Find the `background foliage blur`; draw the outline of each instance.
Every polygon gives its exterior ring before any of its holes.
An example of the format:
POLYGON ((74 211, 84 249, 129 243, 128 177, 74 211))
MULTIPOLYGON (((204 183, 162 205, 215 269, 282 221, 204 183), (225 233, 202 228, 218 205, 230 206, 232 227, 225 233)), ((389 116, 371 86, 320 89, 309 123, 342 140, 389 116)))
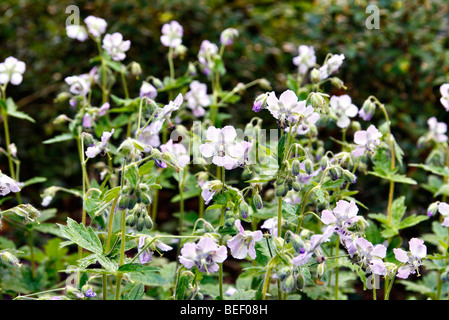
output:
MULTIPOLYGON (((246 83, 260 77, 267 78, 277 92, 286 88, 287 75, 296 72, 292 60, 301 44, 311 45, 316 49, 318 63, 322 63, 327 53, 342 53, 347 57, 339 74, 347 86, 346 92, 359 107, 370 94, 386 104, 392 120, 393 133, 405 152, 405 162, 422 162, 426 152, 416 148, 416 141, 427 129, 426 120, 431 116, 437 116, 440 122, 448 119, 439 101, 439 85, 449 81, 449 5, 446 1, 428 0, 387 0, 371 1, 357 0, 273 1, 175 0, 129 1, 63 1, 3 0, 0 4, 0 39, 2 46, 0 61, 11 55, 25 62, 27 67, 23 83, 17 87, 9 86, 8 92, 22 109, 36 119, 35 125, 16 119, 11 120, 12 142, 16 143, 21 161, 21 179, 25 180, 35 176, 42 176, 48 179, 46 183, 28 188, 23 192, 24 200, 39 203, 39 195, 46 185, 75 187, 80 185, 80 171, 75 144, 70 142, 48 145, 41 142, 61 132, 51 121, 61 113, 71 114, 68 104, 53 101, 59 93, 67 89, 63 79, 71 75, 85 73, 90 70, 88 59, 96 53, 92 42, 80 42, 68 38, 65 31, 66 7, 72 4, 79 6, 82 20, 90 14, 108 20, 108 34, 119 30, 132 44, 127 56, 127 62, 136 61, 142 65, 143 76, 140 80, 130 79, 131 93, 137 96, 142 79, 150 75, 162 78, 166 69, 166 51, 159 41, 161 25, 171 20, 178 20, 184 27, 183 43, 188 49, 185 58, 174 61, 177 68, 187 68, 187 61, 195 61, 202 40, 207 39, 217 43, 221 31, 229 27, 238 28, 240 35, 233 47, 225 53, 227 73, 223 80, 223 87, 228 90, 240 82, 246 83), (365 10, 368 4, 376 4, 380 9, 380 29, 367 29, 364 22, 369 15, 365 10)), ((252 103, 260 88, 249 89, 235 108, 228 110, 235 125, 243 127, 255 114, 251 111, 252 103)), ((383 204, 385 200, 385 186, 371 184, 368 176, 359 180, 360 200, 383 204)), ((412 200, 414 209, 428 205, 431 195, 407 186, 408 201, 412 200)), ((59 198, 59 206, 67 211, 74 210, 68 196, 59 198)), ((419 171, 407 172, 420 181, 419 171)), ((2 160, 0 169, 6 169, 6 159, 2 160)), ((272 120, 267 119, 264 125, 268 128, 272 120)), ((5 147, 3 138, 0 144, 5 147)))

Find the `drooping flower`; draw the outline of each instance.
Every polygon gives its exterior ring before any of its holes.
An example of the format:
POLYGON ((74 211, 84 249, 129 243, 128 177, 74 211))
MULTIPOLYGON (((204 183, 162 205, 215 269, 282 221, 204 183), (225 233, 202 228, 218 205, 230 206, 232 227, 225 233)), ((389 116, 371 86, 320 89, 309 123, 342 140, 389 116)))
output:
POLYGON ((446 111, 449 111, 449 83, 446 83, 440 86, 440 92, 442 96, 440 99, 441 104, 442 104, 446 111))
POLYGON ((158 249, 166 252, 172 250, 173 248, 158 240, 154 240, 149 237, 145 236, 140 236, 139 239, 138 249, 138 253, 140 253, 138 257, 141 264, 145 264, 151 261, 153 255, 153 251, 158 249), (147 244, 148 241, 152 243, 148 248, 144 249, 147 244))
POLYGON ((208 237, 202 237, 198 243, 186 243, 181 250, 181 255, 179 256, 179 260, 186 268, 190 269, 196 266, 200 272, 204 272, 211 273, 217 272, 219 269, 218 263, 222 263, 227 257, 227 248, 223 245, 219 246, 215 243, 213 239, 208 237))
POLYGON ((150 99, 152 99, 156 98, 157 94, 157 90, 154 86, 149 83, 145 81, 143 81, 142 86, 141 84, 139 96, 142 98, 142 97, 146 97, 150 99))
POLYGON ((358 108, 352 102, 352 98, 348 95, 344 95, 340 96, 332 96, 330 99, 330 108, 332 112, 338 117, 337 126, 341 128, 345 128, 349 126, 350 122, 350 118, 355 117, 358 113, 358 108))
POLYGON ((90 86, 89 82, 86 81, 84 77, 80 76, 70 76, 65 78, 65 82, 70 86, 70 89, 69 89, 72 94, 77 95, 86 96, 90 90, 90 86))
POLYGON ((110 109, 110 104, 109 102, 105 102, 98 110, 97 112, 98 116, 103 116, 107 113, 105 112, 110 109))
POLYGON ((440 224, 445 227, 449 227, 449 204, 448 204, 444 202, 440 202, 438 205, 438 211, 444 218, 443 222, 440 224))
POLYGON ((95 297, 97 294, 94 292, 92 287, 91 287, 84 293, 85 297, 92 298, 90 297, 95 297))
POLYGON ((77 25, 67 25, 66 28, 66 32, 68 37, 82 42, 88 39, 88 34, 86 30, 83 26, 77 25))
POLYGON ((4 196, 11 192, 20 192, 21 190, 20 183, 17 182, 5 174, 1 173, 1 170, 0 173, 0 195, 4 196))
POLYGON ((97 38, 101 36, 101 35, 105 33, 107 25, 107 23, 104 19, 100 18, 90 15, 84 19, 84 21, 87 27, 89 33, 93 36, 97 38))
POLYGON ((103 44, 102 46, 111 57, 115 61, 123 61, 126 57, 125 51, 126 53, 130 49, 131 41, 129 40, 123 40, 123 36, 120 32, 116 32, 112 34, 106 34, 103 40, 103 44))
POLYGON ((204 200, 206 205, 210 202, 217 191, 222 187, 222 183, 218 180, 211 180, 213 181, 209 181, 203 182, 204 181, 199 181, 200 186, 202 190, 201 195, 204 200))
POLYGON ((183 101, 183 96, 180 92, 177 97, 176 97, 174 101, 171 101, 160 110, 161 111, 157 113, 157 121, 163 121, 170 118, 173 112, 179 110, 184 100, 183 101))
POLYGON ((180 167, 184 167, 190 162, 190 158, 185 147, 182 143, 178 143, 174 144, 172 139, 170 139, 164 144, 160 146, 161 150, 163 153, 168 152, 172 154, 177 161, 177 163, 180 167))
POLYGON ((428 131, 429 138, 434 139, 438 142, 444 142, 448 140, 448 138, 446 134, 447 130, 447 124, 443 122, 438 122, 436 118, 437 117, 432 117, 428 119, 427 123, 429 128, 429 133, 428 131))
POLYGON ((422 259, 426 257, 427 253, 427 248, 425 245, 423 240, 416 238, 412 238, 409 242, 409 253, 400 248, 394 248, 393 251, 397 260, 405 264, 398 269, 397 277, 404 279, 408 278, 410 274, 419 273, 419 267, 422 263, 422 259))
POLYGON ((211 74, 210 73, 212 68, 214 68, 215 64, 215 63, 214 59, 218 52, 218 46, 215 44, 207 40, 203 40, 201 44, 200 49, 198 55, 198 60, 202 66, 203 68, 203 72, 207 75, 211 74))
POLYGON ((304 241, 304 248, 300 248, 299 254, 291 260, 297 266, 301 266, 307 263, 314 254, 317 257, 318 263, 324 262, 324 258, 322 254, 320 246, 329 240, 333 233, 333 227, 326 227, 322 234, 316 234, 312 235, 309 241, 304 241))
POLYGON ((373 125, 370 125, 367 130, 362 130, 355 132, 354 137, 354 142, 358 145, 355 150, 351 151, 353 155, 358 157, 361 156, 367 152, 374 153, 377 147, 380 143, 380 138, 382 137, 382 133, 373 125))
POLYGON ((288 123, 290 125, 299 121, 301 115, 305 112, 306 106, 306 101, 298 101, 297 95, 291 90, 286 90, 280 95, 279 100, 276 96, 274 92, 270 92, 267 98, 267 108, 273 117, 277 119, 281 127, 288 123))
POLYGON ((386 274, 386 268, 384 263, 382 259, 385 258, 387 249, 384 245, 378 244, 374 246, 371 242, 363 238, 358 237, 354 240, 355 248, 356 246, 356 251, 359 257, 362 264, 368 266, 373 274, 384 275, 386 274))
MULTIPOLYGON (((278 219, 276 218, 268 218, 270 219, 266 219, 260 228, 263 229, 267 229, 273 237, 277 237, 278 235, 278 219)), ((282 223, 283 223, 282 219, 281 222, 282 223)))
POLYGON ((83 127, 87 128, 91 128, 92 126, 92 116, 90 114, 86 113, 83 117, 83 122, 82 120, 83 127))
POLYGON ((316 57, 314 48, 312 46, 300 45, 298 48, 298 56, 294 57, 293 60, 293 64, 297 66, 300 74, 303 75, 307 72, 309 68, 311 68, 315 65, 316 61, 316 57))
POLYGON ((200 145, 199 149, 202 155, 207 158, 212 157, 212 163, 218 166, 223 167, 228 170, 234 169, 239 163, 244 161, 243 157, 245 152, 244 146, 236 141, 237 133, 234 127, 230 126, 226 126, 221 129, 210 126, 206 132, 206 143, 200 145))
POLYGON ((229 45, 233 44, 234 40, 239 36, 239 33, 237 29, 233 28, 228 28, 224 30, 223 30, 220 36, 220 43, 225 46, 229 46, 229 45))
POLYGON ((114 132, 114 129, 112 129, 111 132, 106 132, 108 131, 103 132, 102 136, 101 137, 101 141, 97 143, 93 146, 88 147, 85 153, 88 158, 94 158, 100 153, 105 150, 108 144, 109 140, 112 136, 114 132))
POLYGON ((237 259, 244 259, 248 254, 252 260, 256 258, 255 243, 262 240, 263 235, 261 231, 259 230, 253 232, 249 231, 245 231, 241 224, 240 220, 237 219, 235 222, 235 225, 239 231, 238 234, 233 237, 226 242, 231 251, 232 256, 237 259))
POLYGON ((330 58, 328 59, 327 60, 325 64, 319 68, 320 74, 320 79, 322 80, 327 79, 331 74, 336 73, 341 66, 345 58, 344 54, 332 54, 330 58))
POLYGON ((10 83, 14 85, 18 85, 22 82, 23 78, 23 73, 25 72, 26 66, 24 62, 19 60, 14 57, 10 56, 11 57, 7 57, 3 63, 0 63, 0 84, 5 84, 10 83))
POLYGON ((204 107, 210 106, 211 100, 207 93, 207 85, 200 82, 196 80, 189 85, 190 89, 185 95, 187 102, 187 106, 191 109, 194 116, 199 117, 204 116, 206 112, 204 107))
POLYGON ((171 47, 174 48, 180 45, 181 45, 182 41, 183 31, 183 27, 176 21, 172 21, 169 23, 167 23, 163 25, 161 30, 162 34, 160 38, 162 44, 167 47, 171 47))
POLYGON ((259 112, 264 108, 266 107, 267 103, 267 99, 269 95, 268 93, 265 93, 261 94, 257 97, 256 98, 253 104, 252 110, 255 112, 259 112))

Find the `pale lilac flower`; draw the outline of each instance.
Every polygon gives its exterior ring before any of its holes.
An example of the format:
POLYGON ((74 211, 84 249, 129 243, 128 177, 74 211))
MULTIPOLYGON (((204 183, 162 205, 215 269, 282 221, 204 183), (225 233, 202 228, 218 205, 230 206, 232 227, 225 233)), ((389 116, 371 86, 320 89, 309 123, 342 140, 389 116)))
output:
POLYGON ((240 162, 244 161, 243 157, 245 152, 244 146, 236 141, 237 134, 235 128, 231 126, 225 126, 224 128, 220 129, 210 126, 206 132, 206 143, 200 145, 199 149, 202 155, 207 158, 212 157, 212 163, 218 166, 223 167, 228 170, 233 169, 238 166, 240 162))
POLYGON ((90 297, 95 297, 97 295, 93 290, 91 287, 84 293, 85 297, 92 298, 90 297))
POLYGON ((229 287, 225 292, 225 293, 227 296, 231 296, 238 291, 237 290, 237 289, 233 287, 229 287))
POLYGON ((232 256, 237 259, 244 259, 248 254, 252 260, 256 258, 255 243, 263 239, 263 233, 259 230, 253 232, 249 231, 245 231, 241 224, 240 220, 237 219, 235 222, 235 225, 239 231, 237 235, 236 235, 227 241, 227 244, 231 251, 232 256))
POLYGON ((261 94, 257 97, 256 98, 253 104, 252 110, 255 112, 260 112, 267 104, 267 99, 269 95, 269 93, 265 93, 261 94))
POLYGON ((92 126, 92 116, 90 114, 86 113, 83 117, 83 122, 82 120, 83 127, 87 128, 91 128, 92 126))
POLYGON ((153 122, 143 129, 139 135, 137 140, 145 145, 144 150, 144 152, 148 152, 152 151, 150 147, 159 147, 161 143, 159 135, 160 128, 159 123, 153 122))
POLYGON ((217 246, 213 239, 208 237, 202 237, 198 243, 186 243, 181 250, 181 255, 179 256, 179 260, 186 268, 190 269, 195 266, 197 267, 200 272, 204 272, 211 273, 217 272, 219 269, 218 263, 222 263, 227 257, 227 250, 225 246, 217 246))
POLYGON ((10 193, 11 192, 19 192, 21 191, 20 184, 8 176, 0 172, 0 195, 4 196, 10 193))
POLYGON ((357 157, 361 156, 367 152, 374 153, 377 147, 380 143, 380 138, 382 137, 382 133, 373 125, 370 125, 367 130, 362 130, 355 132, 354 137, 354 142, 358 145, 355 150, 352 151, 352 154, 357 157))
POLYGON ((15 143, 11 143, 8 147, 9 151, 13 157, 16 157, 17 155, 17 145, 16 147, 15 143))
POLYGON ((169 104, 165 105, 160 112, 157 113, 157 116, 158 120, 156 121, 162 121, 167 118, 170 118, 172 113, 175 111, 179 110, 183 102, 183 96, 180 92, 177 97, 176 97, 174 101, 170 101, 169 104))
POLYGON ((183 144, 179 143, 174 144, 172 139, 170 139, 164 144, 160 146, 161 150, 163 153, 168 152, 172 154, 173 154, 176 159, 179 166, 180 167, 184 167, 190 162, 190 158, 188 154, 187 155, 187 150, 183 144))
POLYGON ((302 76, 303 75, 307 72, 308 69, 313 67, 315 65, 316 61, 315 51, 313 47, 312 46, 300 45, 298 48, 298 56, 294 57, 293 60, 293 64, 298 67, 299 72, 302 76))
MULTIPOLYGON (((320 117, 319 113, 318 113, 314 111, 315 109, 311 106, 307 106, 302 113, 302 116, 299 121, 295 126, 297 134, 302 135, 304 135, 308 133, 311 129, 318 121, 320 117)), ((286 128, 285 131, 289 133, 289 128, 286 128)))
POLYGON ((341 128, 345 128, 349 126, 350 122, 350 118, 355 117, 358 113, 358 108, 352 102, 352 98, 348 95, 344 95, 340 96, 332 96, 330 99, 330 108, 337 117, 338 119, 337 126, 341 128))
POLYGON ((386 250, 387 250, 385 246, 380 244, 374 246, 371 242, 363 238, 358 238, 354 239, 355 248, 356 246, 356 251, 360 258, 362 264, 368 266, 373 274, 384 275, 386 274, 386 268, 384 263, 382 259, 386 257, 386 250))
POLYGON ((449 204, 448 204, 444 202, 440 202, 438 205, 438 211, 444 218, 444 219, 441 225, 445 227, 449 227, 449 204))
POLYGON ((290 204, 294 206, 301 204, 301 199, 298 192, 294 191, 289 191, 286 196, 282 199, 283 201, 290 204))
POLYGON ((105 150, 108 144, 109 140, 113 134, 114 133, 114 129, 112 129, 111 132, 106 132, 108 131, 103 132, 101 139, 102 140, 93 146, 88 147, 85 153, 88 158, 94 158, 100 153, 105 150))
POLYGON ((320 263, 324 262, 324 258, 321 252, 321 248, 320 247, 322 243, 328 242, 333 233, 333 227, 327 227, 323 232, 323 234, 316 234, 311 236, 310 240, 304 243, 305 247, 301 249, 299 255, 293 258, 292 261, 296 266, 301 266, 307 263, 313 255, 314 253, 317 258, 319 264, 320 263))
MULTIPOLYGON (((263 229, 267 229, 273 237, 277 237, 278 235, 278 219, 276 218, 270 218, 266 220, 263 223, 260 228, 263 229)), ((282 221, 281 221, 282 223, 284 222, 282 221)))
POLYGON ((72 94, 77 95, 86 96, 88 93, 90 89, 90 83, 85 80, 84 77, 80 76, 70 76, 65 78, 65 82, 70 86, 70 89, 69 89, 72 94))
POLYGON ((199 184, 202 190, 201 195, 204 200, 206 205, 213 199, 213 197, 218 190, 222 188, 222 184, 221 181, 217 180, 207 181, 205 182, 201 180, 200 179, 199 184))
POLYGON ((338 71, 338 70, 341 66, 345 57, 343 54, 337 55, 339 54, 333 54, 326 62, 324 65, 319 68, 320 75, 320 79, 323 80, 327 78, 334 73, 338 71))
POLYGON ((286 90, 280 95, 279 100, 276 96, 274 92, 270 92, 267 98, 267 108, 273 117, 277 119, 281 127, 283 127, 285 123, 289 123, 290 125, 299 121, 301 115, 305 112, 306 106, 306 101, 298 101, 297 95, 291 90, 286 90))
POLYGON ((143 81, 142 86, 141 84, 139 96, 142 98, 142 97, 146 97, 150 99, 152 99, 156 98, 157 94, 157 90, 154 86, 149 83, 145 81, 143 81))
POLYGON ((92 35, 93 36, 98 38, 99 37, 106 31, 107 23, 104 19, 100 18, 90 15, 84 19, 84 21, 86 25, 88 30, 92 35))
POLYGON ((228 28, 224 30, 223 30, 220 36, 220 43, 225 46, 229 46, 229 45, 233 44, 234 40, 239 36, 239 33, 237 29, 233 28, 228 28))
POLYGON ((86 30, 83 26, 77 25, 70 25, 66 26, 66 32, 68 37, 82 42, 88 39, 88 34, 86 30))
POLYGON ((329 226, 332 226, 337 233, 344 236, 348 236, 349 234, 348 228, 352 226, 356 222, 361 218, 357 215, 359 210, 357 206, 354 201, 349 202, 345 200, 339 200, 333 210, 323 210, 322 212, 321 219, 323 223, 329 226))
POLYGON ((116 32, 112 34, 106 34, 103 40, 103 44, 102 46, 111 57, 115 61, 120 61, 125 60, 126 56, 125 52, 129 50, 131 44, 130 40, 123 40, 123 36, 120 32, 116 32))
POLYGON ((209 75, 211 70, 215 65, 214 58, 218 53, 218 46, 215 44, 207 40, 203 40, 198 55, 198 59, 200 63, 203 67, 203 72, 207 75, 209 75))
POLYGON ((442 96, 440 99, 441 104, 442 104, 446 111, 449 111, 449 83, 447 83, 440 86, 440 92, 442 96))
POLYGON ((176 21, 171 21, 171 22, 163 25, 161 30, 162 34, 160 38, 162 44, 167 47, 171 47, 174 48, 180 45, 181 45, 182 41, 183 31, 183 27, 176 21))
POLYGON ((448 140, 448 138, 446 134, 447 130, 447 124, 443 122, 438 122, 436 118, 437 117, 432 117, 428 119, 427 123, 429 127, 429 133, 428 133, 430 137, 435 139, 438 142, 444 142, 448 140))
POLYGON ((41 204, 43 207, 47 207, 49 205, 53 198, 51 195, 46 195, 48 196, 45 196, 42 200, 41 204))
POLYGON ((427 253, 427 248, 424 244, 423 240, 416 238, 412 238, 409 242, 409 252, 404 251, 403 249, 397 248, 393 249, 396 259, 401 262, 406 264, 398 269, 397 277, 404 279, 408 278, 410 274, 414 274, 417 271, 419 276, 419 267, 422 263, 422 259, 426 257, 427 253))
MULTIPOLYGON (((138 249, 138 253, 141 252, 138 257, 141 264, 145 264, 151 261, 152 259, 153 253, 154 252, 149 249, 151 248, 145 248, 147 249, 143 250, 146 245, 146 236, 140 236, 139 239, 138 249)), ((153 248, 156 250, 159 249, 166 252, 172 250, 173 248, 158 240, 156 240, 155 239, 153 248)))
POLYGON ((98 110, 98 114, 99 116, 103 116, 107 113, 105 112, 110 109, 110 104, 107 102, 105 102, 98 110))
POLYGON ((190 89, 185 95, 187 102, 187 106, 191 109, 194 116, 199 117, 204 116, 206 112, 204 107, 210 106, 211 100, 207 93, 207 85, 195 80, 189 85, 190 89))
POLYGON ((23 78, 23 73, 25 72, 26 66, 24 62, 19 60, 14 57, 10 56, 11 57, 7 57, 3 63, 0 63, 0 84, 5 84, 10 83, 14 85, 18 85, 22 82, 23 78))

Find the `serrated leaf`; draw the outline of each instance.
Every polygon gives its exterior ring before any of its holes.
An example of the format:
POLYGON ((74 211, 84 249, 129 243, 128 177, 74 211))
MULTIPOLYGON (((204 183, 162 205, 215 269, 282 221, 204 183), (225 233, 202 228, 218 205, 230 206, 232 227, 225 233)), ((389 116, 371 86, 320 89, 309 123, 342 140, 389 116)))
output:
POLYGON ((74 220, 68 217, 67 221, 67 225, 65 226, 58 224, 61 230, 62 236, 70 240, 74 243, 87 250, 94 253, 101 254, 102 252, 102 245, 100 240, 96 234, 91 227, 86 228, 83 224, 79 224, 74 220))
POLYGON ((446 166, 444 167, 434 165, 418 164, 409 164, 409 166, 414 167, 418 167, 423 169, 434 174, 442 176, 449 177, 449 167, 446 166))
POLYGON ((140 166, 138 170, 138 174, 141 176, 148 174, 149 174, 154 166, 155 161, 147 161, 147 162, 140 166))
POLYGON ((125 177, 133 188, 137 188, 139 177, 136 166, 132 165, 125 171, 125 177))
POLYGON ((30 121, 30 122, 35 123, 35 120, 25 113, 23 112, 18 110, 18 106, 15 103, 13 99, 9 97, 6 101, 7 114, 12 117, 30 121))
POLYGON ((329 180, 324 183, 321 185, 321 189, 332 189, 340 187, 345 181, 344 179, 338 179, 336 180, 329 180))
POLYGON ((145 287, 142 283, 138 283, 130 290, 128 296, 128 300, 142 300, 143 297, 145 292, 145 287))

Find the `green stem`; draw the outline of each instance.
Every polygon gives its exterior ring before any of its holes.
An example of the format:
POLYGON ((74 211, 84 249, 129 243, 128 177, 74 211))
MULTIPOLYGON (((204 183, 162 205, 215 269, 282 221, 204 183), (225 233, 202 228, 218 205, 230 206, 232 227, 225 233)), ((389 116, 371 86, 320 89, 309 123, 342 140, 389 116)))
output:
POLYGON ((278 237, 282 237, 282 197, 279 197, 278 200, 278 222, 277 226, 278 232, 278 237))
POLYGON ((34 248, 33 231, 31 226, 29 229, 28 227, 28 236, 30 252, 31 265, 32 277, 34 280, 36 277, 36 268, 35 261, 34 248))
MULTIPOLYGON (((219 263, 219 299, 223 301, 223 263, 219 263)), ((221 228, 224 224, 225 206, 223 206, 221 210, 220 222, 220 226, 221 228)), ((226 168, 222 167, 222 189, 222 193, 224 192, 225 184, 225 169, 226 168)), ((222 243, 223 238, 220 238, 220 246, 222 243)))
POLYGON ((175 75, 174 71, 173 56, 173 48, 171 47, 169 47, 168 58, 170 73, 170 77, 173 82, 174 80, 175 75))
MULTIPOLYGON (((124 263, 125 248, 126 234, 126 218, 127 210, 121 212, 122 216, 121 217, 121 244, 120 251, 119 266, 122 266, 124 263)), ((115 299, 118 300, 120 299, 121 281, 123 275, 121 272, 117 277, 116 292, 115 299)))
POLYGON ((389 284, 387 290, 385 294, 385 300, 389 300, 390 293, 394 282, 394 278, 396 277, 392 277, 391 280, 390 282, 389 280, 389 284))
MULTIPOLYGON (((338 258, 336 258, 336 265, 337 265, 335 269, 335 281, 334 292, 334 296, 335 300, 338 300, 339 284, 339 273, 338 262, 338 258)), ((339 246, 340 240, 338 235, 336 238, 335 251, 336 249, 335 255, 338 256, 339 250, 339 246)))
POLYGON ((274 258, 272 258, 268 264, 268 266, 264 281, 263 285, 262 294, 262 300, 266 300, 266 295, 268 290, 268 286, 270 282, 271 274, 273 268, 275 264, 276 259, 274 258))

